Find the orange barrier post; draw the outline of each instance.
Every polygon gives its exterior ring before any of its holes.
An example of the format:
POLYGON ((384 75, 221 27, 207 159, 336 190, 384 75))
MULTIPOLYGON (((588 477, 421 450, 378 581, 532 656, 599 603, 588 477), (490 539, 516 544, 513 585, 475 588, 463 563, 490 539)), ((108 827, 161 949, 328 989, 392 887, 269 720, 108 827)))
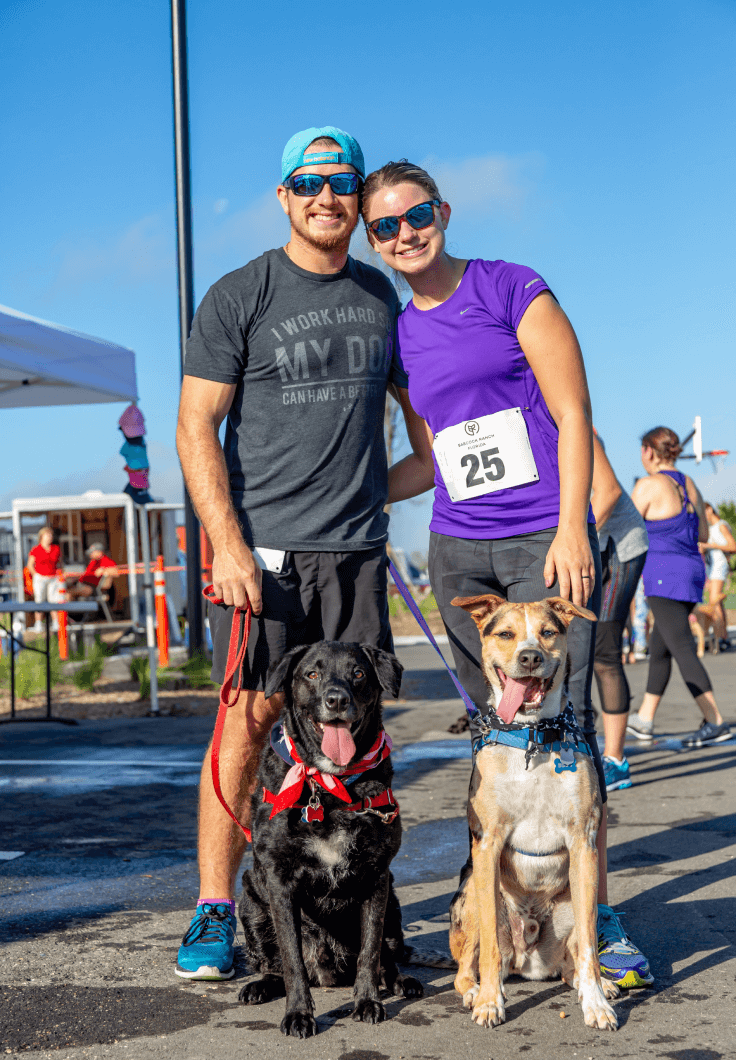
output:
MULTIPOLYGON (((68 659, 68 644, 67 631, 68 613, 64 610, 57 611, 59 657, 63 660, 68 659)), ((67 596, 64 573, 59 575, 59 581, 60 585, 58 593, 59 603, 64 605, 67 596)))
POLYGON ((166 600, 166 588, 163 555, 158 555, 154 572, 154 589, 157 626, 157 637, 159 653, 159 664, 163 667, 168 666, 169 638, 168 614, 166 600))

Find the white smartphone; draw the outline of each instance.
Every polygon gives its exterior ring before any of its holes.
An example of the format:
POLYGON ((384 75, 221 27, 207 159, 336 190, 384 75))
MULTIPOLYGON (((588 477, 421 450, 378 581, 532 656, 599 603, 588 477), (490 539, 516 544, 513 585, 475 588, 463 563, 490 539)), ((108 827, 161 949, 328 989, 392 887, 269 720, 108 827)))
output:
POLYGON ((258 546, 252 548, 253 555, 261 569, 276 573, 281 573, 284 568, 286 551, 258 546))

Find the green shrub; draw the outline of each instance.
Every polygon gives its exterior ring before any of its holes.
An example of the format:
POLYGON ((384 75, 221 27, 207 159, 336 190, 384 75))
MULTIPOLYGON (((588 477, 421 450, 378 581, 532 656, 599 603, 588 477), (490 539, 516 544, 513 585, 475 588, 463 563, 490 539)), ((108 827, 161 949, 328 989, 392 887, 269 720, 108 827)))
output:
POLYGON ((198 688, 211 687, 215 685, 210 676, 211 670, 211 663, 207 656, 203 653, 198 653, 177 669, 182 673, 186 675, 188 679, 188 683, 191 688, 198 688))
MULTIPOLYGON (((150 697, 150 671, 149 660, 147 656, 136 656, 131 659, 130 670, 132 680, 139 684, 139 693, 141 701, 150 697)), ((158 687, 163 690, 172 682, 181 676, 180 672, 176 670, 157 668, 158 687)))
POLYGON ((110 653, 107 646, 96 636, 88 658, 74 673, 73 680, 76 687, 83 691, 91 692, 97 680, 102 676, 105 660, 110 653))
MULTIPOLYGON (((46 690, 46 660, 44 655, 24 648, 15 655, 15 690, 17 697, 25 699, 46 690)), ((57 639, 52 638, 50 648, 50 674, 52 686, 61 681, 63 664, 59 657, 57 639)), ((0 659, 0 686, 10 689, 10 655, 6 652, 0 659)), ((40 642, 42 638, 36 638, 36 642, 40 642)))
MULTIPOLYGON (((398 596, 389 596, 389 611, 390 617, 395 617, 401 614, 410 613, 408 606, 404 601, 402 597, 398 596)), ((434 593, 430 591, 428 595, 421 601, 417 601, 420 611, 425 618, 433 611, 437 610, 437 605, 434 593)))

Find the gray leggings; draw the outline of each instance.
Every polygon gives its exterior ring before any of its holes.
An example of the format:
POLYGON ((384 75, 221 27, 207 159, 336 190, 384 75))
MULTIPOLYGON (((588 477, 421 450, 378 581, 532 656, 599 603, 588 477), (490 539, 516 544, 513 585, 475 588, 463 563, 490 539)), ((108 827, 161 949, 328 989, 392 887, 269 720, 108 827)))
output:
MULTIPOLYGON (((454 597, 494 593, 512 602, 529 602, 559 595, 558 581, 550 589, 545 586, 543 571, 547 553, 557 531, 557 527, 530 534, 501 539, 465 539, 430 533, 429 574, 431 583, 448 636, 459 680, 481 712, 487 712, 488 690, 481 670, 479 633, 472 617, 463 609, 450 605, 454 597)), ((596 624, 576 617, 568 629, 568 653, 571 663, 569 694, 579 722, 588 739, 601 779, 602 766, 595 736, 595 713, 591 700, 596 624)), ((596 567, 596 577, 594 591, 586 606, 597 615, 600 611, 602 579, 598 539, 594 523, 588 525, 588 536, 596 567)), ((602 779, 601 792, 605 801, 605 783, 602 779)), ((471 722, 471 733, 476 734, 471 722)))

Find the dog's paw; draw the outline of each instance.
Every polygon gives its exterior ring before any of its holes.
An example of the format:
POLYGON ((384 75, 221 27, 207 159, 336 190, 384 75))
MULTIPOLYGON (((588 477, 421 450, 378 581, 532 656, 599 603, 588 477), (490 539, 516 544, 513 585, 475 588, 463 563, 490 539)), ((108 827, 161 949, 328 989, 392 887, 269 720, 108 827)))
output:
POLYGON ((585 1025, 603 1030, 614 1031, 618 1029, 618 1021, 615 1012, 605 999, 602 995, 597 998, 585 999, 582 1004, 585 1025))
POLYGON ((299 1012, 287 1012, 281 1023, 280 1028, 281 1032, 285 1035, 303 1039, 317 1035, 317 1024, 314 1018, 310 1014, 299 1012))
POLYGON ((469 1009, 474 1007, 476 999, 480 989, 480 984, 475 984, 463 994, 463 1006, 469 1009))
POLYGON ((356 1002, 352 1017, 353 1020, 374 1024, 379 1023, 384 1021, 386 1017, 385 1009, 382 1003, 378 1001, 367 999, 356 1002))
POLYGON ((254 981, 243 986, 238 995, 238 1000, 247 1005, 253 1005, 267 1003, 279 996, 283 996, 284 992, 283 980, 271 978, 254 981))
POLYGON ((424 989, 422 984, 416 978, 409 976, 400 976, 395 981, 392 988, 393 995, 402 996, 406 998, 419 998, 424 996, 424 989))
POLYGON ((500 989, 495 1000, 483 1001, 478 1002, 477 998, 472 1014, 473 1021, 480 1026, 490 1027, 499 1025, 505 1021, 505 1005, 502 991, 500 989))
POLYGON ((601 987, 606 998, 606 999, 611 1000, 618 998, 621 994, 619 986, 612 981, 601 976, 601 987))

